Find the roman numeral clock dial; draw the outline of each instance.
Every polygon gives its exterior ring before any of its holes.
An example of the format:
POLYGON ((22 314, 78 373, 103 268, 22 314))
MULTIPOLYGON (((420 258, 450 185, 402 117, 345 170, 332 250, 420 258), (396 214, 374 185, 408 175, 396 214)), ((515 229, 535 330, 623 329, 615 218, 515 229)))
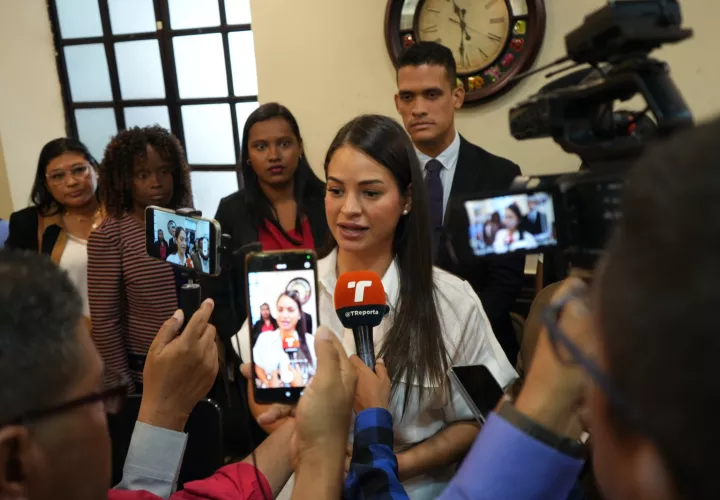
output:
POLYGON ((466 90, 466 103, 483 102, 510 89, 512 77, 531 68, 542 44, 545 28, 545 13, 544 0, 389 0, 386 21, 386 39, 391 56, 396 61, 402 51, 418 41, 434 41, 447 47, 452 51, 458 70, 459 80, 466 90))

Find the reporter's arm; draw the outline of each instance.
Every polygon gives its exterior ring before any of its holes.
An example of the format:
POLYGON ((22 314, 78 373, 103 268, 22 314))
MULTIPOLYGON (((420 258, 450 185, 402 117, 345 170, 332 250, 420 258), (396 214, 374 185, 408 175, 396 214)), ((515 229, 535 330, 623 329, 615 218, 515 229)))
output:
POLYGON ((399 479, 398 464, 393 448, 393 425, 392 416, 385 408, 369 408, 359 413, 355 421, 354 432, 353 452, 349 470, 344 487, 344 498, 373 498, 377 496, 390 497, 394 500, 400 500, 408 497, 399 479))
POLYGON ((444 466, 460 461, 471 446, 480 428, 475 422, 457 422, 453 423, 428 439, 409 449, 397 454, 400 479, 404 481, 444 466))
POLYGON ((146 491, 166 499, 174 492, 176 488, 187 439, 187 434, 151 425, 138 421, 135 426, 125 462, 122 480, 116 485, 114 489, 137 491, 146 491))
POLYGON ((253 459, 252 455, 244 459, 243 462, 256 466, 263 475, 269 484, 273 493, 273 497, 277 496, 289 479, 293 471, 289 449, 289 445, 294 429, 294 420, 286 418, 281 425, 278 426, 277 431, 273 433, 255 449, 255 462, 253 465, 253 459))

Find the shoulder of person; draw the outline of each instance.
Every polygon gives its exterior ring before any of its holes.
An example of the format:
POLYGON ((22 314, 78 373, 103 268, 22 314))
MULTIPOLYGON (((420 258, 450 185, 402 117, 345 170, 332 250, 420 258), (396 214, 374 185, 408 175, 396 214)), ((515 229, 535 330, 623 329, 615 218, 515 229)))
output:
POLYGON ((433 281, 436 288, 439 293, 453 303, 461 303, 470 301, 472 297, 476 295, 469 283, 461 278, 438 267, 433 267, 433 281), (468 291, 472 293, 469 297, 468 291))
POLYGON ((118 241, 122 236, 125 223, 125 218, 118 218, 114 216, 108 216, 101 222, 99 226, 90 233, 88 240, 88 242, 93 241, 118 241))
POLYGON ((460 155, 462 156, 463 150, 469 151, 485 165, 495 168, 496 170, 506 172, 514 176, 521 175, 521 170, 519 166, 510 160, 493 154, 479 146, 470 142, 461 135, 461 144, 460 155))
POLYGON ((13 229, 18 228, 27 228, 34 227, 34 231, 37 232, 38 222, 38 210, 34 205, 14 212, 10 215, 9 222, 13 227, 13 229))

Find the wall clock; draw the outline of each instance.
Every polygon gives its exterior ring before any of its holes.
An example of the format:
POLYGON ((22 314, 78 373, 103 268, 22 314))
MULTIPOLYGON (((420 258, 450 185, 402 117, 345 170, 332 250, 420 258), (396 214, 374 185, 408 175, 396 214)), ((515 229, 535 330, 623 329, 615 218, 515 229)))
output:
POLYGON ((506 92, 513 86, 512 77, 531 68, 540 50, 545 35, 546 15, 544 0, 389 0, 386 15, 386 42, 394 64, 405 49, 418 41, 435 41, 451 49, 456 61, 459 79, 466 90, 466 104, 474 104, 485 102, 506 92))

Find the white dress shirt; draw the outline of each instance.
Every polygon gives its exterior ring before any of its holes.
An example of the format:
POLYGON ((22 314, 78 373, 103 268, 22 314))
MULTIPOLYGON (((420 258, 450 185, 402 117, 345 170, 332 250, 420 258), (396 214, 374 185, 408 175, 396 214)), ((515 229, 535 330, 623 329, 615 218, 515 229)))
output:
POLYGON ((90 318, 90 311, 88 294, 87 275, 88 260, 87 247, 87 241, 68 234, 67 242, 59 262, 59 267, 67 272, 68 276, 76 288, 83 301, 83 315, 90 318))
POLYGON ((459 157, 461 141, 458 131, 456 133, 455 138, 448 148, 435 158, 432 158, 415 148, 423 175, 424 177, 426 173, 425 167, 428 162, 432 159, 436 159, 442 164, 443 168, 439 174, 443 187, 443 219, 446 214, 454 177, 459 157))
MULTIPOLYGON (((434 283, 437 289, 436 304, 447 351, 449 365, 462 365, 485 364, 502 387, 507 386, 517 375, 495 337, 479 298, 468 283, 438 268, 434 268, 434 283)), ((401 381, 390 402, 389 409, 394 418, 395 450, 401 451, 432 436, 451 423, 463 420, 473 420, 473 414, 456 389, 450 393, 446 388, 451 382, 446 378, 446 387, 442 388, 425 380, 423 401, 419 401, 418 381, 401 381), (409 390, 411 394, 406 412, 402 414, 404 395, 409 390)), ((348 354, 356 353, 352 331, 343 327, 335 311, 333 296, 337 281, 336 270, 337 250, 318 262, 318 291, 320 323, 328 327, 339 336, 348 354)), ((431 474, 404 481, 403 485, 411 499, 434 499, 443 491, 455 471, 453 466, 437 469, 431 474)), ((373 331, 375 351, 379 353, 385 335, 392 324, 399 302, 399 269, 394 262, 382 278, 390 311, 373 331)), ((237 350, 239 340, 242 359, 249 359, 249 334, 245 333, 246 339, 234 339, 233 344, 237 350)))

